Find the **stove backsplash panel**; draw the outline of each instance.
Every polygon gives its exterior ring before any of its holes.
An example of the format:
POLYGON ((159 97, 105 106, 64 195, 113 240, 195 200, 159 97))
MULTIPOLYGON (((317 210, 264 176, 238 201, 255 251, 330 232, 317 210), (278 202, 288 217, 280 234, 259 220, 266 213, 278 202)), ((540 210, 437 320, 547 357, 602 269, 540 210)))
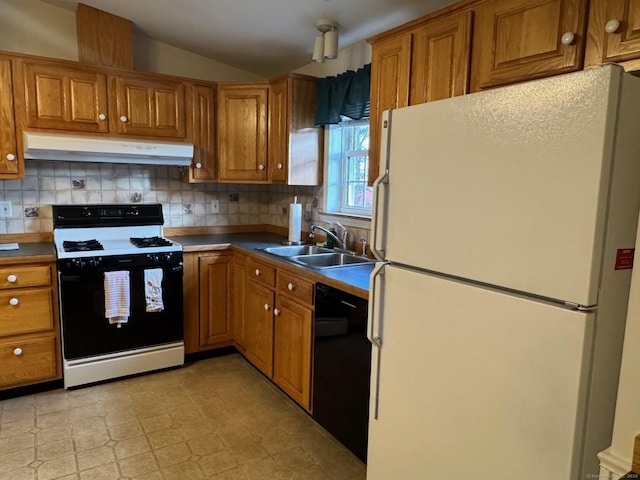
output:
MULTIPOLYGON (((52 204, 134 203, 162 203, 166 227, 265 224, 288 227, 288 206, 296 194, 300 203, 313 203, 314 197, 318 200, 317 205, 321 205, 322 187, 301 187, 269 185, 223 184, 190 184, 182 179, 182 169, 178 167, 39 161, 26 161, 25 179, 19 180, 0 180, 0 200, 11 201, 13 216, 9 218, 0 218, 0 234, 52 232, 52 204), (220 214, 211 213, 211 200, 219 200, 220 214)), ((306 229, 310 226, 306 221, 302 228, 306 229)), ((317 219, 317 208, 312 217, 317 219)))

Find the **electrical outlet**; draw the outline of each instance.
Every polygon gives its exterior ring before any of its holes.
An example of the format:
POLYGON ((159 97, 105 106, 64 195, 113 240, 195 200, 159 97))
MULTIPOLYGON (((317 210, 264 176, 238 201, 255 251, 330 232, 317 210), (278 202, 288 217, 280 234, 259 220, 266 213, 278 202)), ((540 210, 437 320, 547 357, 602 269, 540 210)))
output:
POLYGON ((220 209, 219 200, 211 200, 211 213, 214 214, 218 214, 220 213, 220 209))
POLYGON ((0 218, 12 217, 12 205, 10 201, 0 201, 0 218))

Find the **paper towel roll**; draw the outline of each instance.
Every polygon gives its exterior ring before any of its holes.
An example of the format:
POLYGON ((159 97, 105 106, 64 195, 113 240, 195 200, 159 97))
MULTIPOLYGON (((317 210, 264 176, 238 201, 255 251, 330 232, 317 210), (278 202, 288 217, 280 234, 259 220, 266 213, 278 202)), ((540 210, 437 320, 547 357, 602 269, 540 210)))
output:
POLYGON ((302 205, 303 204, 296 203, 290 204, 289 211, 289 233, 288 238, 289 242, 295 243, 300 242, 301 236, 302 205))

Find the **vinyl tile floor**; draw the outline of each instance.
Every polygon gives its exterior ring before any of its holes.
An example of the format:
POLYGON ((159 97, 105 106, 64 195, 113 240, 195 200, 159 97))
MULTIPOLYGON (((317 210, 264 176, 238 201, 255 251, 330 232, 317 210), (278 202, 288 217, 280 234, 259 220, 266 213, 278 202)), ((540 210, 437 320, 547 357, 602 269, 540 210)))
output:
POLYGON ((365 480, 365 466, 277 388, 237 354, 192 362, 181 368, 67 391, 62 389, 0 401, 0 480, 175 480, 179 479, 254 480, 289 479, 322 480, 365 480))

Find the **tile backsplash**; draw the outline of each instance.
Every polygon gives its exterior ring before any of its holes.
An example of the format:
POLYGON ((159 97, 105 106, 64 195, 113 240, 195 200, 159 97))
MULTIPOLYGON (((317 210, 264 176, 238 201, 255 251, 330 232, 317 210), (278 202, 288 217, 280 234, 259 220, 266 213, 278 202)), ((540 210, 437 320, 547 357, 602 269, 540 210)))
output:
MULTIPOLYGON (((296 194, 299 202, 321 205, 322 187, 232 184, 190 184, 183 180, 184 170, 180 167, 92 163, 39 161, 27 160, 24 180, 0 180, 0 200, 11 201, 13 217, 0 218, 0 234, 46 232, 52 232, 52 204, 135 203, 162 203, 166 227, 266 224, 288 227, 288 206, 296 194), (211 200, 218 200, 220 213, 212 214, 211 209, 211 200)), ((318 208, 314 207, 312 217, 314 222, 318 217, 318 208)), ((303 222, 303 229, 308 230, 309 222, 303 222)))

